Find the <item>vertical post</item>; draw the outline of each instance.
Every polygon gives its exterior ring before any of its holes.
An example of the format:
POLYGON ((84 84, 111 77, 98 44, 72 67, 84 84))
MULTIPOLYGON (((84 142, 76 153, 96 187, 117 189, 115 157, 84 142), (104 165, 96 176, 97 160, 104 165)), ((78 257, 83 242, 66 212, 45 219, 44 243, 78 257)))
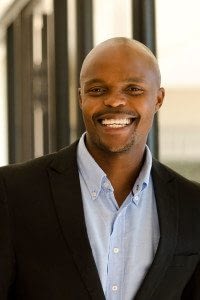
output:
POLYGON ((14 163, 24 161, 33 158, 34 149, 33 140, 33 129, 32 96, 32 16, 20 13, 11 25, 7 28, 7 49, 8 57, 7 61, 8 97, 8 109, 9 131, 9 163, 14 163))
POLYGON ((9 159, 9 163, 14 163, 15 161, 15 151, 16 153, 15 144, 15 124, 15 109, 14 96, 15 92, 14 87, 14 68, 13 70, 14 62, 14 25, 12 24, 8 27, 7 32, 7 85, 8 105, 8 142, 9 156, 8 154, 9 159))
MULTIPOLYGON (((77 0, 76 5, 77 15, 76 13, 77 21, 77 76, 78 74, 77 82, 79 82, 79 75, 82 63, 85 57, 93 47, 93 19, 92 17, 93 13, 93 9, 92 0, 77 0)), ((78 113, 78 125, 77 127, 78 135, 79 137, 84 130, 84 126, 81 113, 79 108, 78 113)))
POLYGON ((67 145, 70 141, 70 133, 69 110, 69 98, 68 75, 68 47, 67 34, 68 30, 67 25, 67 0, 54 0, 54 13, 55 35, 55 86, 56 108, 56 129, 57 145, 57 149, 61 148, 67 145))
POLYGON ((47 15, 43 15, 43 19, 42 38, 42 68, 41 70, 42 74, 41 78, 42 82, 42 88, 41 95, 42 99, 43 115, 43 140, 44 150, 43 148, 44 154, 50 153, 49 152, 49 122, 48 117, 49 119, 48 113, 49 109, 48 104, 48 74, 47 70, 48 66, 48 60, 47 41, 47 15))
MULTIPOLYGON (((156 55, 156 41, 155 20, 155 0, 133 0, 133 38, 143 43, 156 55)), ((157 113, 155 116, 153 125, 148 137, 148 141, 147 142, 149 146, 154 157, 158 158, 159 154, 158 131, 158 120, 157 113)))
MULTIPOLYGON (((21 118, 22 140, 22 148, 21 157, 20 161, 25 161, 34 158, 34 135, 33 124, 34 126, 33 119, 33 84, 32 86, 33 80, 33 18, 32 13, 29 13, 27 8, 27 10, 22 11, 21 36, 21 81, 22 85, 21 92, 21 118)), ((16 98, 16 106, 20 100, 19 98, 16 98)), ((16 77, 16 84, 18 82, 16 77)))

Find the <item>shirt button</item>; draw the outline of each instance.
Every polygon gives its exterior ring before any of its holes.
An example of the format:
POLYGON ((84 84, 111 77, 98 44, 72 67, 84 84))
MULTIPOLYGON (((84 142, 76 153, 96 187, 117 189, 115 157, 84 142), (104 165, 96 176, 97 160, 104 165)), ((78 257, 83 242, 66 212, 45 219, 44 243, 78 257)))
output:
POLYGON ((139 200, 139 196, 135 196, 135 199, 136 201, 139 200))
POLYGON ((94 190, 92 193, 91 193, 93 198, 96 198, 97 194, 94 190))
POLYGON ((118 286, 117 285, 113 285, 112 288, 113 291, 117 291, 118 290, 118 286))
POLYGON ((116 255, 119 251, 119 248, 115 247, 113 250, 115 254, 116 252, 116 255))

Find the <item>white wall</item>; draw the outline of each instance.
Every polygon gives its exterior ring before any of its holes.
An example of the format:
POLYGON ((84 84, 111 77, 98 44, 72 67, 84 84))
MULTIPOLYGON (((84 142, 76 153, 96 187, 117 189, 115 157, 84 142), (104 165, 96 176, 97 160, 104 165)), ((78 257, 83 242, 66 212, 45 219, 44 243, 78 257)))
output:
POLYGON ((7 134, 7 107, 6 100, 7 102, 6 95, 6 54, 5 47, 4 43, 0 43, 0 166, 7 164, 8 160, 8 156, 7 151, 8 153, 7 134))
POLYGON ((131 13, 131 0, 94 0, 94 43, 95 45, 101 42, 106 39, 117 36, 123 36, 130 37, 132 36, 131 13))
MULTIPOLYGON (((3 28, 0 28, 0 166, 4 165, 8 163, 8 136, 7 131, 8 133, 7 122, 7 96, 6 75, 6 56, 5 41, 3 37, 3 28)), ((0 0, 0 19, 4 13, 14 0, 0 0)))
POLYGON ((200 67, 200 17, 199 19, 200 4, 199 0, 168 0, 157 0, 157 34, 158 58, 162 75, 162 83, 166 89, 166 95, 164 104, 159 114, 160 126, 160 153, 162 161, 188 161, 200 163, 200 77, 199 73, 200 67))
POLYGON ((1 17, 12 3, 15 1, 13 0, 0 0, 0 19, 1 17))
POLYGON ((199 87, 200 83, 200 77, 199 73, 200 65, 200 19, 199 15, 200 9, 200 0, 156 0, 157 14, 157 34, 158 56, 159 62, 163 76, 163 84, 170 87, 185 86, 194 86, 199 87))

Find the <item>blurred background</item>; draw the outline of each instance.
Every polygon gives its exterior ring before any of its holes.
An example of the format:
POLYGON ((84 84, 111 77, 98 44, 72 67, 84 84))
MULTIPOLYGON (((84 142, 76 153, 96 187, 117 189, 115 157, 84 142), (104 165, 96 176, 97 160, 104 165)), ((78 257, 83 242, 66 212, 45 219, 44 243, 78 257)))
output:
POLYGON ((83 59, 93 46, 108 38, 116 36, 124 36, 137 39, 146 44, 156 55, 160 65, 162 76, 162 85, 166 90, 165 102, 154 123, 148 142, 154 156, 188 178, 193 180, 200 181, 200 71, 200 20, 199 16, 200 4, 199 0, 148 0, 33 0, 0 0, 0 165, 11 163, 21 162, 59 149, 72 142, 82 134, 84 128, 77 101, 78 74, 83 59))

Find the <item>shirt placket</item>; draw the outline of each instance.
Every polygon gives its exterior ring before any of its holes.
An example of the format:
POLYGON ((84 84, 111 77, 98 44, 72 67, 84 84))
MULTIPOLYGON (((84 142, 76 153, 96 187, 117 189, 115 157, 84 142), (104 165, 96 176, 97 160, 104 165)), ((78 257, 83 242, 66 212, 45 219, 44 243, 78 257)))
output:
POLYGON ((124 253, 123 240, 125 232, 124 233, 125 223, 125 217, 124 215, 125 211, 123 210, 121 211, 120 211, 116 218, 114 222, 112 231, 110 237, 110 243, 108 259, 108 266, 107 287, 107 291, 106 295, 107 295, 106 299, 113 300, 121 300, 122 298, 123 293, 122 289, 123 287, 124 269, 124 253))

